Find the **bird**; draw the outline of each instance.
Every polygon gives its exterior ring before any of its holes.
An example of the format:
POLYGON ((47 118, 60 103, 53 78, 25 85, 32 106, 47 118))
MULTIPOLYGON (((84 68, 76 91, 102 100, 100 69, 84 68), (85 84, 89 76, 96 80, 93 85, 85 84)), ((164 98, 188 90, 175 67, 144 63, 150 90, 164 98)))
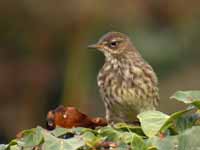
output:
POLYGON ((139 52, 134 46, 130 38, 126 34, 119 32, 112 31, 107 33, 100 38, 97 43, 87 46, 90 48, 96 49, 104 54, 105 58, 104 65, 100 70, 97 77, 97 82, 99 89, 100 94, 105 106, 106 119, 110 124, 115 123, 122 122, 131 124, 137 121, 137 114, 147 111, 156 110, 159 103, 159 97, 158 80, 156 74, 151 66, 148 62, 144 60, 144 59, 139 52))

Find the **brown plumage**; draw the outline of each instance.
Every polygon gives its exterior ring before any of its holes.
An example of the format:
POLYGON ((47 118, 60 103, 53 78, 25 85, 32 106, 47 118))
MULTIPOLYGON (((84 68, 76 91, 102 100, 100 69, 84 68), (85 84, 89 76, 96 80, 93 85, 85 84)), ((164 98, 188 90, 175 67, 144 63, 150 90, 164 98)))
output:
POLYGON ((149 110, 154 110, 158 104, 159 97, 157 85, 158 81, 156 75, 153 70, 151 66, 144 60, 140 54, 133 45, 128 36, 122 33, 116 32, 110 32, 101 37, 100 39, 96 44, 88 46, 91 48, 95 48, 104 53, 105 57, 105 63, 99 73, 97 80, 101 96, 105 105, 106 111, 106 119, 110 122, 120 122, 133 123, 135 120, 138 113, 149 110))

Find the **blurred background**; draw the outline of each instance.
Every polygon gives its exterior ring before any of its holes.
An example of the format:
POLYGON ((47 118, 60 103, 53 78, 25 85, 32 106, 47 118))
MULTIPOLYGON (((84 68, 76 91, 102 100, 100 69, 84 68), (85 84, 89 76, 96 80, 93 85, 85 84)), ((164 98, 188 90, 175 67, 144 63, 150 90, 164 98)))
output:
POLYGON ((4 1, 0 0, 0 143, 5 143, 16 135, 20 130, 34 127, 37 125, 45 126, 45 121, 48 110, 53 109, 61 104, 68 106, 75 106, 81 111, 91 116, 104 116, 104 107, 99 95, 96 81, 96 77, 104 61, 103 55, 96 51, 87 50, 87 45, 96 42, 99 37, 109 31, 119 31, 128 34, 145 59, 152 65, 159 78, 159 84, 161 101, 159 110, 168 113, 173 112, 184 107, 183 105, 168 98, 177 90, 181 90, 200 89, 200 1, 192 0, 188 1, 176 0, 170 0, 166 1, 158 0, 152 0, 148 1, 144 0, 103 0, 99 1, 85 0, 25 0, 18 1, 8 0, 4 1))

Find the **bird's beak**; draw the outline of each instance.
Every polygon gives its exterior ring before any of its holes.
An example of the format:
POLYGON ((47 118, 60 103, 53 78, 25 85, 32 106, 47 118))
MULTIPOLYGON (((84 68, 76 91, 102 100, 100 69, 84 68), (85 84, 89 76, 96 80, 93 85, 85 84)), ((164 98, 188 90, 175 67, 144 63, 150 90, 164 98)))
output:
POLYGON ((87 47, 90 48, 97 49, 101 47, 99 44, 92 44, 87 47))

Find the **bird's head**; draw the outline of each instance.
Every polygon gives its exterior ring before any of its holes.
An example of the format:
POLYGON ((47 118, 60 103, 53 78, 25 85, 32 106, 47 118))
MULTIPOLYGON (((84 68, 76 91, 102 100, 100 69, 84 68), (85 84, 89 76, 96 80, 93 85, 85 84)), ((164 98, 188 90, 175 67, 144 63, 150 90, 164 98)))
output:
POLYGON ((108 32, 108 33, 101 37, 97 43, 88 46, 89 48, 93 48, 98 49, 98 50, 103 52, 105 56, 120 55, 132 47, 130 40, 127 35, 124 34, 119 32, 108 32))

